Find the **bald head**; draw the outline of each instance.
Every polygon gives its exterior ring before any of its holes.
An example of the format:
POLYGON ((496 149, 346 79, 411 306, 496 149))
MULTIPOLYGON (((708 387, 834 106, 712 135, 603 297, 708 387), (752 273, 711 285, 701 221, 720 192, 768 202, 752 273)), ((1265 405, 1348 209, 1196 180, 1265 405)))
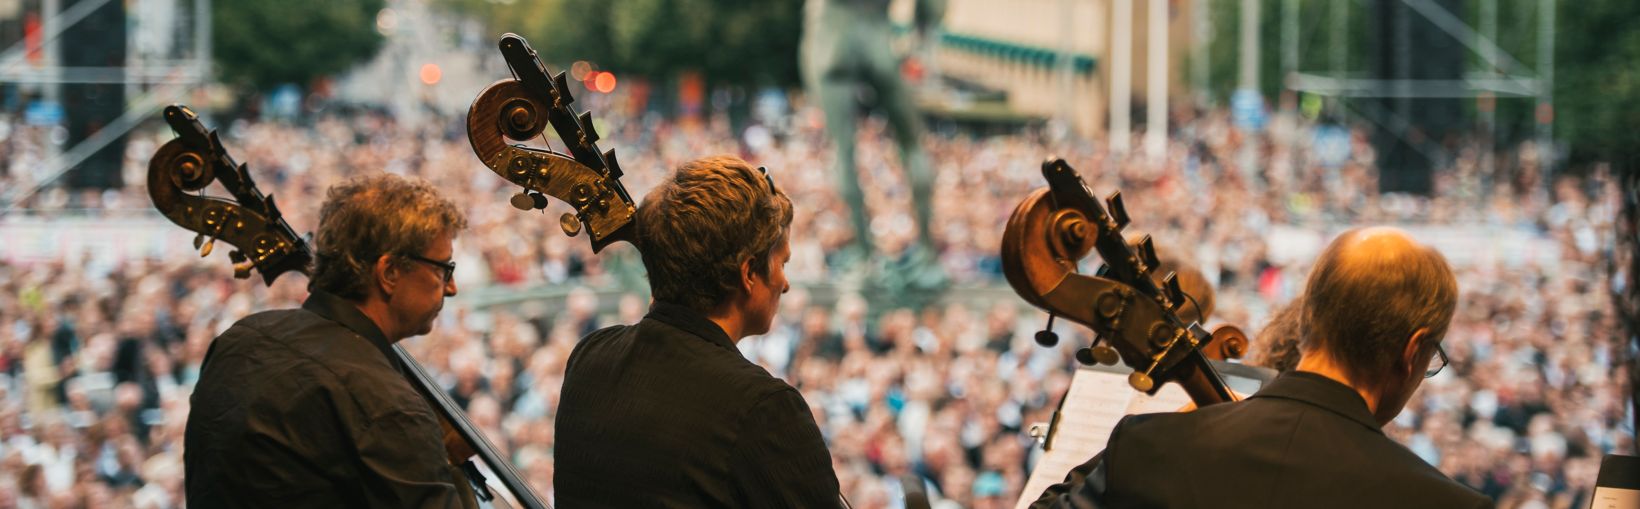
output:
POLYGON ((1329 247, 1329 251, 1336 251, 1339 263, 1347 267, 1356 266, 1363 268, 1378 268, 1389 269, 1390 265, 1421 254, 1441 257, 1438 253, 1427 247, 1420 245, 1405 232, 1397 228, 1380 226, 1352 229, 1341 234, 1329 247))
POLYGON ((1342 364, 1354 382, 1371 385, 1399 371, 1397 364, 1410 338, 1421 330, 1436 343, 1444 337, 1456 305, 1457 285, 1450 267, 1440 252, 1419 243, 1398 228, 1372 227, 1346 231, 1333 241, 1318 258, 1306 284, 1303 319, 1307 333, 1302 346, 1307 356, 1312 352, 1325 354, 1342 364))

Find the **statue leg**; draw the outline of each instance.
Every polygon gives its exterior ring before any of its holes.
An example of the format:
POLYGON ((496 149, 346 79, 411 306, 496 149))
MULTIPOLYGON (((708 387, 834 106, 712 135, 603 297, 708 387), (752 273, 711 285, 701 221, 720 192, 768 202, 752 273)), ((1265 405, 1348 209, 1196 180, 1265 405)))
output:
POLYGON ((916 110, 916 104, 909 87, 898 74, 896 67, 890 62, 885 68, 879 63, 873 77, 873 84, 878 92, 900 151, 902 167, 906 174, 911 193, 920 247, 930 253, 935 252, 932 227, 932 195, 934 179, 927 154, 921 146, 920 138, 924 130, 922 121, 916 110))
POLYGON ((899 76, 897 61, 884 52, 874 58, 870 79, 878 93, 900 151, 902 166, 911 191, 912 206, 918 232, 918 241, 893 264, 897 267, 886 272, 886 290, 900 306, 916 309, 929 305, 948 287, 950 281, 939 261, 932 228, 932 203, 933 177, 928 157, 921 145, 922 123, 909 87, 899 76))
POLYGON ((850 255, 858 260, 864 260, 870 256, 874 249, 868 213, 856 166, 855 152, 856 130, 856 116, 855 85, 853 81, 827 77, 821 79, 818 88, 820 103, 825 115, 827 134, 834 144, 834 160, 832 166, 838 192, 849 211, 855 237, 849 249, 856 251, 850 255))

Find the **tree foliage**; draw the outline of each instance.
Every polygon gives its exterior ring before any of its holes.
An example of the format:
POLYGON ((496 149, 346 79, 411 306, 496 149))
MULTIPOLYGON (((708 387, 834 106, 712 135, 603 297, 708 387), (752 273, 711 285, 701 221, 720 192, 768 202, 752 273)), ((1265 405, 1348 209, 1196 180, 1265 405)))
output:
POLYGON ((493 34, 514 32, 527 37, 544 58, 561 63, 577 60, 592 61, 601 68, 665 81, 685 72, 699 72, 709 82, 742 85, 795 85, 798 81, 797 48, 801 30, 801 4, 800 0, 520 0, 510 3, 487 0, 442 0, 444 7, 481 19, 493 34))
POLYGON ((1574 165, 1597 161, 1610 162, 1621 170, 1631 171, 1640 170, 1640 27, 1634 23, 1640 16, 1640 4, 1631 0, 1580 0, 1574 3, 1562 2, 1557 13, 1555 96, 1555 122, 1557 139, 1564 140, 1574 165))
POLYGON ((316 78, 340 73, 374 56, 383 44, 383 37, 376 29, 376 18, 385 0, 285 0, 278 2, 250 1, 215 2, 211 18, 213 26, 213 58, 218 67, 217 79, 263 91, 286 82, 306 86, 316 78))

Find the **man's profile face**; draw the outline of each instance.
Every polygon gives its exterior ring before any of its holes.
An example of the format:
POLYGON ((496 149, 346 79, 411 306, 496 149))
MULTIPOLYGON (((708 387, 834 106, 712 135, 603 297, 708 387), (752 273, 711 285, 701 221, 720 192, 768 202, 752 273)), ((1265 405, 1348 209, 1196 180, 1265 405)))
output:
POLYGON ((770 253, 767 278, 754 272, 752 276, 753 284, 750 292, 746 314, 746 335, 766 334, 772 326, 772 320, 778 308, 781 295, 791 288, 784 273, 784 266, 789 261, 791 253, 788 239, 782 239, 770 253))
POLYGON ((444 297, 457 295, 457 289, 452 276, 447 277, 445 268, 432 262, 448 264, 453 256, 453 234, 446 233, 438 235, 419 256, 425 260, 411 258, 389 302, 396 319, 404 328, 407 337, 425 334, 431 331, 432 325, 442 308, 444 297))

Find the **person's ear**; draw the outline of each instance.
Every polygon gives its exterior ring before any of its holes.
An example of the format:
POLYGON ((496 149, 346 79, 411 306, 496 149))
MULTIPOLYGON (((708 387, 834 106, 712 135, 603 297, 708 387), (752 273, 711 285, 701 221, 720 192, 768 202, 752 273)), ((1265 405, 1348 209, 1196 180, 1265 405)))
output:
POLYGON ((1409 374, 1414 371, 1421 353, 1424 349, 1430 338, 1430 332, 1428 328, 1419 328, 1412 335, 1407 342, 1402 352, 1400 365, 1398 369, 1404 368, 1406 371, 1400 374, 1404 376, 1409 374))
POLYGON ((400 264, 394 263, 391 255, 384 254, 377 259, 371 268, 378 288, 385 297, 391 297, 403 272, 400 264))
POLYGON ((751 266, 751 258, 747 258, 740 263, 739 268, 741 284, 742 290, 749 295, 753 287, 753 276, 754 272, 751 266))

